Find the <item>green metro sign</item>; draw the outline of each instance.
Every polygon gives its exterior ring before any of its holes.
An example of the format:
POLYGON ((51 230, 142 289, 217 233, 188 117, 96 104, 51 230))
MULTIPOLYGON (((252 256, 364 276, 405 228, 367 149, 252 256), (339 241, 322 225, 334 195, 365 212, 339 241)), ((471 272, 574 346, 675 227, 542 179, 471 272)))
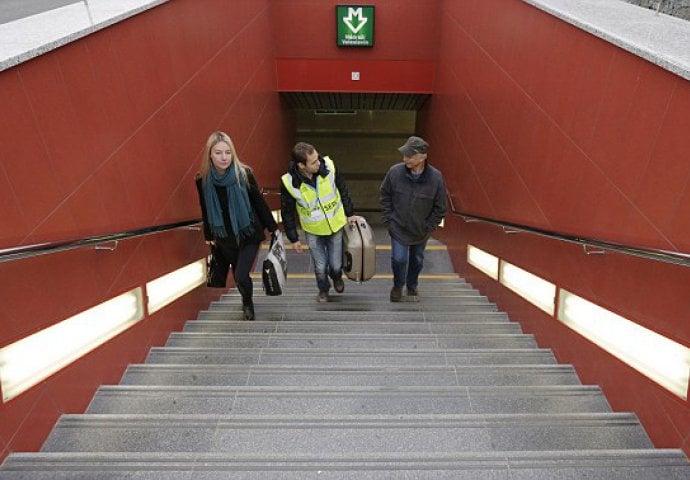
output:
POLYGON ((373 47, 374 43, 374 5, 336 5, 336 11, 337 33, 337 46, 350 47, 373 47))

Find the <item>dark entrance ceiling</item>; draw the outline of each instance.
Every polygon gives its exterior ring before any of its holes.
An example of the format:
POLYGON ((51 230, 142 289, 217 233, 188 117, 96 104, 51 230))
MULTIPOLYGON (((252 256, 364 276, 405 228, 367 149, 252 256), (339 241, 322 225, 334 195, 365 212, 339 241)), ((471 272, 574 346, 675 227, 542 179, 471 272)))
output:
POLYGON ((321 110, 403 110, 418 111, 431 95, 427 94, 401 93, 346 93, 324 92, 280 92, 282 96, 290 107, 294 109, 321 110))

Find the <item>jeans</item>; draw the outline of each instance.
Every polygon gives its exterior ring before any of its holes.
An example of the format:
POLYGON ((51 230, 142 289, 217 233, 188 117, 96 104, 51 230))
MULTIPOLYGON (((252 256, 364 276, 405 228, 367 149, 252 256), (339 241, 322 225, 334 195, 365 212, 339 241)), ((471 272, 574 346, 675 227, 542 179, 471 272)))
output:
POLYGON ((408 289, 416 289, 418 285, 418 277, 423 267, 424 253, 426 245, 426 241, 420 244, 412 245, 405 245, 391 237, 391 263, 393 274, 394 287, 401 288, 406 285, 408 289))
POLYGON ((328 292, 330 288, 329 276, 334 279, 342 278, 342 229, 332 235, 324 236, 315 235, 305 232, 307 244, 309 245, 311 256, 314 262, 314 269, 319 292, 328 292))

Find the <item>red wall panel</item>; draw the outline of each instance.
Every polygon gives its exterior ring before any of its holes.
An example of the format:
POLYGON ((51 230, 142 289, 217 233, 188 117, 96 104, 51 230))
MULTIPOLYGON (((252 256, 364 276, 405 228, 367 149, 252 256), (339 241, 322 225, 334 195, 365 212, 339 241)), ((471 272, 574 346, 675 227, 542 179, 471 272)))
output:
MULTIPOLYGON (((690 251, 690 222, 688 218, 690 167, 684 159, 690 146, 685 126, 690 122, 690 85, 687 81, 520 1, 487 0, 479 2, 442 2, 438 64, 434 95, 420 114, 421 131, 431 143, 430 160, 445 172, 455 205, 463 211, 562 232, 672 250, 690 251)), ((574 364, 584 382, 601 384, 615 410, 635 410, 657 446, 690 448, 690 406, 676 397, 465 263, 467 242, 473 244, 646 327, 690 346, 687 313, 690 309, 690 269, 616 254, 586 256, 579 247, 527 235, 505 235, 495 227, 464 223, 453 217, 441 234, 447 242, 457 269, 537 338, 541 346, 553 348, 560 361, 574 364)))
POLYGON ((271 13, 273 28, 274 53, 276 58, 282 58, 380 60, 435 60, 438 50, 438 30, 439 0, 387 0, 380 2, 365 0, 356 5, 375 5, 375 43, 373 48, 338 48, 336 42, 336 5, 345 3, 338 1, 310 0, 272 0, 271 5, 271 13))
POLYGON ((277 90, 283 92, 291 91, 359 92, 432 93, 435 69, 435 62, 425 61, 318 60, 306 59, 277 59, 277 90), (352 80, 352 72, 359 72, 360 80, 352 80))
MULTIPOLYGON (((233 2, 232 16, 223 0, 179 0, 165 4, 0 73, 0 157, 0 248, 43 241, 55 241, 196 218, 200 216, 194 181, 206 136, 220 127, 233 137, 242 160, 254 168, 261 184, 274 183, 283 170, 284 153, 290 149, 289 115, 276 92, 268 1, 245 0, 233 2)), ((0 348, 10 343, 208 254, 199 231, 182 230, 121 242, 115 251, 83 249, 0 264, 0 348)), ((13 450, 37 450, 60 413, 83 411, 98 384, 117 383, 127 363, 141 362, 151 346, 163 344, 170 330, 176 329, 219 296, 219 291, 199 288, 10 402, 0 405, 0 459, 13 450)))
POLYGON ((430 93, 433 85, 435 67, 434 62, 438 48, 438 0, 391 0, 379 2, 364 1, 360 5, 375 4, 375 46, 368 48, 336 47, 336 5, 342 2, 317 0, 278 0, 271 3, 274 48, 277 64, 279 91, 383 92, 399 92, 430 93), (354 71, 360 72, 361 80, 353 81, 350 74, 354 71))

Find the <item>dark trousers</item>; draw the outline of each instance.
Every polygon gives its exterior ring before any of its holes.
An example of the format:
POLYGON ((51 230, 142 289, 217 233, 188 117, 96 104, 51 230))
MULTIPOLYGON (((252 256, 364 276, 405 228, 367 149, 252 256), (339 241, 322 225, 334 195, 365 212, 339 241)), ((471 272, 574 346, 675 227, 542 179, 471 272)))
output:
POLYGON ((246 305, 252 302, 253 290, 253 283, 250 277, 250 273, 254 263, 260 244, 257 243, 245 245, 239 248, 234 248, 221 241, 217 241, 216 245, 219 249, 224 261, 222 263, 225 267, 225 276, 232 265, 234 281, 242 297, 243 305, 246 305))

